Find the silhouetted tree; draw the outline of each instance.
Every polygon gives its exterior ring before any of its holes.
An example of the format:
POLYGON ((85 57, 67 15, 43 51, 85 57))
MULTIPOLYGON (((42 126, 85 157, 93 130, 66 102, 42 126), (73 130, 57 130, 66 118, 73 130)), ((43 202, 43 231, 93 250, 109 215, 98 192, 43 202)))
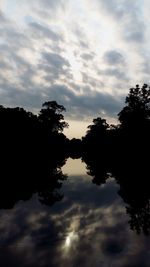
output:
POLYGON ((95 138, 97 136, 98 138, 101 134, 105 134, 106 130, 110 127, 109 126, 106 121, 106 120, 99 117, 95 119, 93 119, 93 124, 88 126, 87 136, 93 136, 94 134, 95 138))
POLYGON ((105 184, 106 181, 110 176, 108 168, 108 165, 106 161, 101 158, 97 157, 94 157, 88 154, 87 155, 83 155, 82 159, 86 164, 87 174, 91 176, 92 178, 92 182, 95 184, 101 186, 99 185, 105 184))
POLYGON ((82 156, 82 143, 81 139, 78 139, 74 138, 70 140, 69 139, 68 146, 68 156, 70 156, 72 158, 78 158, 82 156))
POLYGON ((64 117, 61 113, 66 110, 65 109, 64 106, 57 104, 57 102, 55 101, 50 101, 46 102, 42 105, 43 107, 40 111, 38 118, 41 123, 42 123, 42 127, 44 127, 50 132, 54 132, 59 133, 57 132, 62 132, 65 127, 68 127, 68 124, 64 121, 64 117))
MULTIPOLYGON (((55 120, 55 130, 49 135, 50 129, 45 127, 44 114, 43 117, 43 121, 39 119, 39 117, 19 107, 13 108, 6 108, 0 105, 0 145, 1 149, 0 160, 0 207, 10 208, 20 199, 24 200, 28 199, 36 192, 40 192, 40 200, 44 203, 52 203, 60 198, 58 190, 64 177, 60 170, 65 158, 65 148, 62 144, 66 141, 66 137, 61 132, 60 128, 63 127, 61 120, 62 116, 56 118, 59 120, 55 120), (59 130, 56 128, 57 121, 59 130), (49 193, 49 197, 47 197, 48 191, 49 193)), ((63 107, 54 102, 52 105, 53 112, 52 113, 52 118, 63 109, 63 107)))
POLYGON ((145 84, 140 88, 137 84, 135 88, 131 88, 129 93, 127 97, 126 98, 125 103, 127 104, 118 115, 119 120, 121 124, 121 127, 134 127, 137 125, 138 127, 141 123, 143 124, 147 119, 149 122, 150 116, 150 87, 146 84, 145 84))
POLYGON ((100 149, 104 151, 106 149, 107 139, 107 130, 109 129, 109 125, 107 124, 106 120, 99 117, 95 119, 93 119, 93 124, 92 124, 88 126, 88 130, 85 136, 85 137, 82 138, 82 140, 84 147, 85 151, 88 150, 94 150, 95 153, 100 149))

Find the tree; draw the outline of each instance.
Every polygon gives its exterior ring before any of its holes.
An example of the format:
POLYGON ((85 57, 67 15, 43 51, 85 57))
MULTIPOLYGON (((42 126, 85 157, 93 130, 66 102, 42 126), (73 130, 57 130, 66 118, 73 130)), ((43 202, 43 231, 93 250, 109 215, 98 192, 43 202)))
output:
POLYGON ((106 121, 106 120, 99 117, 95 119, 93 119, 93 124, 88 126, 88 129, 90 130, 88 130, 86 135, 89 136, 93 137, 91 136, 95 137, 93 138, 97 137, 99 138, 100 136, 105 134, 107 129, 109 128, 109 126, 106 121))
POLYGON ((83 144, 91 150, 95 150, 95 147, 101 147, 101 149, 105 148, 106 144, 107 136, 107 130, 109 129, 109 125, 107 124, 106 120, 99 117, 95 119, 93 119, 93 124, 92 124, 88 126, 88 130, 85 136, 85 137, 82 138, 83 144))
POLYGON ((61 113, 66 110, 65 109, 64 106, 57 104, 57 102, 55 101, 50 101, 43 103, 43 107, 40 111, 38 118, 40 122, 41 122, 45 129, 49 131, 50 132, 57 133, 62 132, 65 127, 68 127, 68 124, 64 121, 64 117, 61 113))
POLYGON ((150 119, 150 87, 146 84, 145 84, 140 88, 137 84, 135 88, 131 88, 129 93, 127 97, 126 98, 125 103, 127 104, 121 111, 118 115, 122 127, 134 127, 144 123, 150 119))

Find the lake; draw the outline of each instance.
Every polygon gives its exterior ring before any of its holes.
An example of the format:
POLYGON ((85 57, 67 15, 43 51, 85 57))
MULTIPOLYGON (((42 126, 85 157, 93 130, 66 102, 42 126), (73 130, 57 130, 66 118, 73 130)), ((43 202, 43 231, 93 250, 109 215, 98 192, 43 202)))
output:
POLYGON ((91 267, 150 267, 150 238, 142 233, 137 234, 137 232, 130 229, 129 216, 126 211, 126 205, 118 193, 119 187, 114 178, 110 176, 107 181, 99 186, 92 182, 92 177, 87 174, 86 165, 79 159, 74 160, 69 158, 62 170, 68 177, 63 183, 60 192, 63 197, 60 201, 55 202, 53 206, 44 205, 39 202, 37 194, 33 194, 32 199, 25 201, 19 200, 12 209, 0 209, 0 266, 31 267, 65 267, 63 266, 78 267, 82 266, 91 267))

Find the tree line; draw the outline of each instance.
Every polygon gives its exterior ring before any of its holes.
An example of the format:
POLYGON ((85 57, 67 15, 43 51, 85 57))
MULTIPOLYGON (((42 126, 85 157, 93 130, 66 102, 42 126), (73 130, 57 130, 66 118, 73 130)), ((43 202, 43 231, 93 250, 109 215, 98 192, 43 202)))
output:
POLYGON ((114 177, 120 188, 118 193, 125 203, 127 213, 129 217, 129 222, 131 229, 139 233, 143 231, 147 236, 150 232, 150 179, 149 162, 150 140, 150 87, 145 84, 140 88, 138 84, 135 88, 131 88, 125 100, 125 107, 119 112, 118 117, 119 123, 116 125, 109 125, 103 118, 97 118, 93 120, 93 124, 89 125, 87 133, 82 139, 83 150, 82 155, 82 160, 87 164, 87 172, 92 178, 93 183, 99 186, 107 182, 110 177, 114 177))
POLYGON ((125 151, 130 148, 130 149, 135 150, 145 148, 143 149, 148 149, 150 132, 150 87, 145 84, 141 87, 137 84, 135 88, 131 88, 127 96, 125 101, 125 105, 118 115, 118 119, 119 123, 116 125, 109 125, 106 120, 99 117, 93 120, 93 124, 88 126, 88 130, 86 134, 82 139, 83 144, 91 150, 98 148, 104 151, 107 153, 113 151, 113 154, 116 148, 120 154, 122 150, 125 151))
POLYGON ((18 107, 14 108, 6 108, 1 105, 0 108, 0 112, 1 140, 7 140, 10 146, 13 142, 16 145, 20 143, 20 149, 23 144, 34 146, 34 150, 41 145, 41 149, 46 146, 51 148, 53 152, 57 151, 70 150, 71 154, 75 153, 93 151, 94 153, 105 150, 111 150, 117 147, 121 147, 124 149, 130 145, 135 149, 140 145, 141 141, 143 146, 147 146, 149 137, 150 125, 150 88, 146 83, 141 87, 137 84, 135 88, 131 88, 125 100, 125 105, 118 115, 118 119, 119 123, 116 125, 109 125, 105 119, 98 117, 93 119, 93 123, 89 125, 85 136, 80 139, 73 138, 72 140, 68 140, 66 136, 63 133, 64 128, 70 126, 65 122, 63 112, 65 111, 65 107, 59 104, 55 101, 51 101, 45 102, 37 115, 33 114, 32 112, 28 112, 22 108, 18 107))

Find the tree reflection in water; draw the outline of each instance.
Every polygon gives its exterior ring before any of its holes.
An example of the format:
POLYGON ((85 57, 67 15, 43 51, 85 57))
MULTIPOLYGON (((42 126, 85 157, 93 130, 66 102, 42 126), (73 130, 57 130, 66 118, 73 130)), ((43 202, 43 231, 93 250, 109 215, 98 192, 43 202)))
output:
POLYGON ((126 211, 130 218, 129 222, 131 229, 136 231, 139 234, 142 230, 147 236, 150 231, 150 199, 149 176, 149 167, 148 159, 143 158, 139 158, 139 155, 134 154, 134 156, 129 154, 127 156, 117 157, 111 160, 111 162, 107 161, 103 161, 103 158, 97 157, 93 160, 92 158, 87 156, 83 158, 87 165, 87 173, 91 175, 93 178, 92 182, 100 186, 105 183, 109 177, 114 177, 117 183, 119 184, 120 188, 118 192, 124 201, 126 205, 126 211))

